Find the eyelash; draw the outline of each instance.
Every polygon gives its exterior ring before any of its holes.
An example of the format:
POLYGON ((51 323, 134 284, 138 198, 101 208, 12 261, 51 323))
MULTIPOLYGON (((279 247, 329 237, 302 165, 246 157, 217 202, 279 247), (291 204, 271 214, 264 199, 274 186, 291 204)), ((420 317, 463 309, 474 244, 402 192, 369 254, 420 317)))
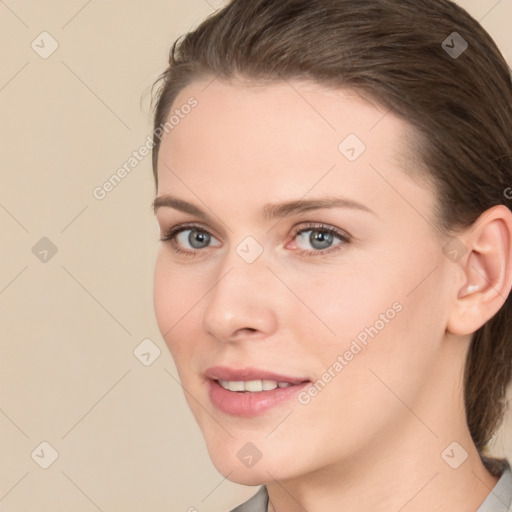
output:
MULTIPOLYGON (((300 255, 313 256, 322 256, 341 249, 341 246, 350 243, 352 237, 332 227, 322 224, 308 223, 293 230, 292 240, 299 234, 306 231, 317 231, 334 235, 341 240, 338 244, 328 249, 312 251, 308 250, 299 250, 300 255)), ((171 228, 165 235, 160 238, 160 242, 169 242, 172 246, 174 251, 178 254, 190 257, 194 257, 204 249, 198 249, 194 251, 183 250, 176 245, 176 238, 181 232, 189 230, 195 230, 213 237, 207 230, 200 226, 192 224, 193 225, 181 225, 171 228)))

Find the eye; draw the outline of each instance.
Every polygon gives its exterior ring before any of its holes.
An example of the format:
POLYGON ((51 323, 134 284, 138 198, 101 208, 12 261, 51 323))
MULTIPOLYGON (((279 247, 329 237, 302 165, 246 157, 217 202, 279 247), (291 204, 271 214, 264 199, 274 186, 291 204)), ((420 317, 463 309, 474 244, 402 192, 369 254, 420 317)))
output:
POLYGON ((342 246, 350 242, 350 236, 330 226, 320 225, 309 225, 304 228, 296 230, 294 236, 298 241, 298 247, 303 250, 300 252, 310 255, 322 255, 337 250, 342 246))
POLYGON ((192 256, 196 254, 196 251, 209 247, 211 241, 215 241, 214 246, 219 246, 220 244, 211 234, 199 226, 178 226, 173 228, 165 235, 160 238, 160 241, 165 242, 169 242, 173 245, 174 249, 177 253, 181 253, 192 256))

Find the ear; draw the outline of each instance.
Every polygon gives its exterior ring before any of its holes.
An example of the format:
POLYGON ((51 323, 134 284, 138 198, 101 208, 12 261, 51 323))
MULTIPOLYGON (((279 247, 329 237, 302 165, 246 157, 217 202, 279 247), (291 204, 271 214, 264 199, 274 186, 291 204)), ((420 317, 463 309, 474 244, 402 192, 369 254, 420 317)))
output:
POLYGON ((453 334, 466 335, 475 332, 498 312, 503 305, 510 292, 512 285, 512 213, 505 205, 498 205, 482 213, 475 223, 457 237, 467 248, 465 255, 456 263, 461 274, 453 291, 452 304, 446 329, 453 334))

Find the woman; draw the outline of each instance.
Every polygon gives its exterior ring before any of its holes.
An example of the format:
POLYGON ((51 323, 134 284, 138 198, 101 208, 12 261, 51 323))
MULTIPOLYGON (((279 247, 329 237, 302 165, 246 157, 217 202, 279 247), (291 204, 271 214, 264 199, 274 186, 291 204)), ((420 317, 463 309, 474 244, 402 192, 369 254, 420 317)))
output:
POLYGON ((508 460, 491 458, 485 451, 502 418, 511 369, 512 215, 507 191, 512 184, 512 86, 509 68, 488 33, 462 9, 446 0, 234 0, 174 45, 156 99, 153 165, 157 191, 154 207, 163 238, 155 270, 154 295, 157 322, 176 364, 191 409, 203 433, 214 465, 231 482, 262 486, 255 496, 235 510, 284 512, 332 510, 494 512, 509 510, 512 499, 512 477, 508 460))

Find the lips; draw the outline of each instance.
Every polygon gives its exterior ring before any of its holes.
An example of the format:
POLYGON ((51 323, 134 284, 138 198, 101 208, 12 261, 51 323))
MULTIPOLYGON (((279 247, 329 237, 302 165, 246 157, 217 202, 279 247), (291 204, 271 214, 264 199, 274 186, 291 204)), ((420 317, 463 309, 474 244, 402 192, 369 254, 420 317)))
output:
POLYGON ((311 382, 309 379, 300 377, 276 373, 254 368, 234 369, 226 367, 216 366, 208 369, 205 374, 209 381, 209 396, 212 403, 217 409, 228 415, 248 418, 261 415, 270 409, 281 405, 292 398, 311 382))

